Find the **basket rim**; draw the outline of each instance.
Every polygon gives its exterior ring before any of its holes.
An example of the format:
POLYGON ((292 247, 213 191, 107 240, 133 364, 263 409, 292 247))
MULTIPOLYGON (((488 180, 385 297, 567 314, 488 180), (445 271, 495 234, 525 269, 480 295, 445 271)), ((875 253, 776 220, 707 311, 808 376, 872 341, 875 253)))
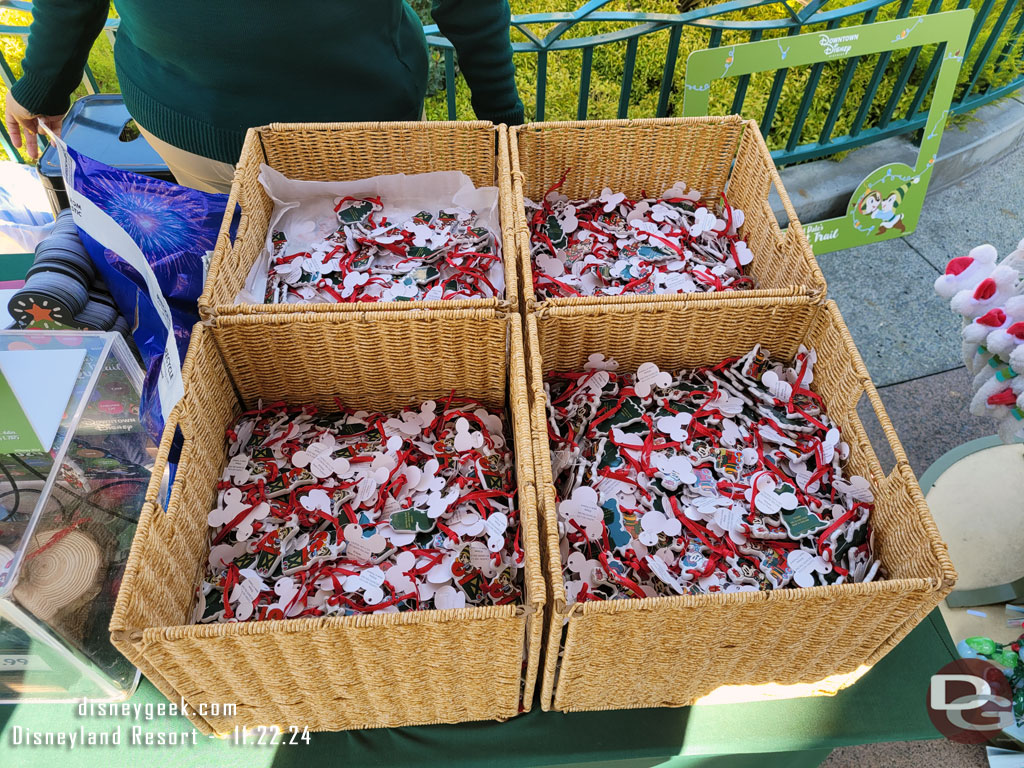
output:
POLYGON ((247 131, 258 133, 308 131, 306 130, 347 132, 373 130, 389 131, 406 130, 425 130, 452 129, 466 131, 495 129, 505 123, 495 123, 490 120, 408 120, 404 121, 302 122, 289 121, 268 123, 250 127, 247 131))
POLYGON ((458 609, 439 610, 435 609, 373 614, 293 618, 256 621, 201 624, 185 624, 129 630, 129 635, 140 631, 146 644, 158 638, 170 641, 189 638, 235 637, 273 633, 292 634, 344 628, 357 628, 390 625, 435 624, 515 618, 523 618, 537 611, 526 604, 510 604, 501 606, 477 606, 458 609))
POLYGON ((911 592, 931 593, 941 591, 944 587, 933 579, 917 578, 901 578, 867 582, 858 582, 777 590, 711 593, 700 595, 668 595, 653 597, 579 603, 582 608, 573 610, 571 605, 563 605, 555 598, 554 612, 565 615, 628 612, 637 611, 667 611, 719 607, 731 607, 742 604, 761 602, 767 604, 798 600, 827 599, 890 592, 906 593, 911 592))
POLYGON ((516 243, 520 274, 519 280, 523 306, 527 312, 541 311, 552 307, 603 305, 619 302, 662 304, 685 303, 701 297, 741 294, 754 301, 794 296, 808 296, 819 304, 827 299, 827 283, 786 190, 756 121, 733 114, 723 116, 623 119, 547 122, 537 122, 509 128, 507 133, 509 146, 512 195, 515 208, 516 243), (682 125, 739 126, 752 135, 758 151, 769 159, 769 190, 774 187, 790 222, 785 230, 779 229, 784 242, 795 248, 794 258, 803 258, 813 285, 800 284, 774 288, 756 288, 744 291, 709 292, 682 294, 558 297, 538 299, 533 286, 533 267, 528 224, 525 213, 524 175, 520 164, 519 135, 572 130, 639 127, 655 128, 682 125))
MULTIPOLYGON (((334 123, 274 123, 248 128, 241 157, 247 156, 247 148, 258 143, 265 162, 264 137, 277 133, 315 133, 400 132, 416 130, 490 134, 495 144, 492 186, 498 190, 497 210, 500 220, 498 229, 494 234, 501 246, 502 272, 505 284, 502 297, 426 301, 356 302, 352 304, 399 305, 387 311, 406 311, 447 307, 455 308, 476 308, 482 306, 496 306, 512 311, 517 311, 520 298, 518 266, 518 237, 514 208, 516 199, 511 182, 511 161, 506 124, 478 121, 409 121, 334 123)), ((241 209, 238 228, 233 240, 228 236, 235 207, 239 207, 241 160, 235 167, 228 203, 213 251, 208 278, 197 303, 202 320, 219 315, 253 312, 332 311, 359 311, 342 309, 351 305, 334 303, 293 305, 289 304, 245 304, 225 303, 219 292, 219 278, 226 259, 236 248, 241 236, 249 237, 248 211, 241 209)))
POLYGON ((602 296, 592 295, 576 297, 553 297, 538 301, 533 297, 533 311, 538 313, 547 310, 564 307, 599 307, 623 305, 633 308, 633 305, 652 305, 656 306, 706 301, 719 303, 729 300, 748 303, 785 298, 808 298, 815 302, 823 300, 826 294, 826 288, 817 289, 803 284, 778 288, 757 288, 740 291, 725 291, 697 293, 667 294, 627 294, 615 296, 602 296))
MULTIPOLYGON (((560 545, 556 512, 548 502, 554 499, 554 487, 545 481, 540 462, 550 462, 550 456, 542 455, 539 444, 535 453, 535 475, 538 487, 539 512, 546 522, 548 583, 552 590, 551 603, 552 614, 570 618, 597 614, 635 611, 672 611, 690 608, 724 607, 756 602, 773 603, 813 599, 845 598, 885 592, 918 592, 923 594, 948 592, 956 581, 956 574, 907 460, 898 458, 888 474, 883 471, 869 438, 870 460, 883 478, 903 477, 910 491, 911 500, 924 526, 928 549, 938 563, 941 577, 892 578, 869 582, 855 582, 802 588, 747 592, 725 592, 697 595, 671 595, 569 604, 565 599, 560 556, 555 570, 553 558, 558 554, 560 545)), ((542 388, 546 370, 540 355, 538 319, 542 313, 527 313, 527 338, 538 342, 532 352, 532 369, 528 374, 532 396, 544 392, 535 388, 538 375, 542 388)), ((845 327, 835 301, 813 304, 804 299, 796 299, 786 304, 811 306, 815 310, 807 330, 823 315, 845 327)), ((608 312, 636 314, 641 307, 620 304, 612 307, 570 307, 566 314, 599 316, 608 312)), ((862 374, 860 378, 865 393, 874 387, 855 346, 848 345, 856 367, 862 374)), ((533 398, 531 417, 546 425, 546 399, 533 398)), ((708 309, 723 305, 722 301, 709 300, 700 308, 708 309)), ((746 302, 734 301, 733 308, 741 308, 746 302)), ((879 420, 886 416, 883 405, 879 420)))
MULTIPOLYGON (((506 353, 508 367, 504 410, 507 414, 509 437, 512 442, 521 527, 532 526, 523 533, 524 557, 522 567, 523 589, 520 601, 503 605, 475 606, 446 610, 430 609, 398 612, 311 617, 259 621, 200 624, 195 623, 141 627, 127 625, 130 600, 134 594, 135 573, 144 566, 148 538, 164 533, 164 523, 181 512, 178 493, 183 486, 176 484, 166 507, 157 496, 158 484, 151 481, 139 520, 140 534, 133 541, 125 574, 126 589, 119 590, 110 629, 131 642, 179 639, 189 637, 234 637, 278 631, 297 632, 349 627, 461 622, 515 618, 524 620, 535 614, 542 618, 547 598, 539 530, 539 506, 532 447, 532 429, 529 408, 529 394, 525 379, 525 346, 520 315, 500 315, 486 311, 481 319, 502 321, 508 338, 506 353), (519 438, 522 450, 514 441, 519 438)), ((245 316, 225 318, 225 325, 247 325, 296 324, 293 316, 245 316)), ((379 318, 379 322, 435 321, 444 319, 441 313, 411 317, 407 314, 390 312, 379 318)), ((164 430, 153 468, 165 466, 174 434, 174 428, 164 430)), ((170 427, 180 426, 188 438, 192 430, 183 424, 186 406, 184 399, 172 409, 166 424, 170 427)), ((193 329, 195 343, 201 338, 219 352, 215 331, 200 321, 193 329)), ((449 311, 450 318, 465 319, 472 313, 449 311)), ((312 315, 312 320, 328 324, 333 318, 312 315)), ((187 355, 185 368, 190 372, 193 356, 187 355)), ((355 316, 344 316, 339 322, 355 322, 355 316)))
POLYGON ((200 313, 203 320, 245 315, 294 315, 308 313, 315 315, 337 315, 362 314, 378 312, 391 314, 421 311, 442 312, 446 311, 485 310, 491 309, 502 314, 515 311, 514 304, 508 300, 491 297, 475 299, 395 301, 378 302, 277 304, 200 304, 200 313))
POLYGON ((560 130, 571 128, 629 127, 638 126, 715 124, 720 125, 730 125, 756 123, 737 114, 718 116, 657 117, 653 118, 620 118, 589 120, 536 121, 508 127, 509 132, 517 134, 533 131, 560 130))

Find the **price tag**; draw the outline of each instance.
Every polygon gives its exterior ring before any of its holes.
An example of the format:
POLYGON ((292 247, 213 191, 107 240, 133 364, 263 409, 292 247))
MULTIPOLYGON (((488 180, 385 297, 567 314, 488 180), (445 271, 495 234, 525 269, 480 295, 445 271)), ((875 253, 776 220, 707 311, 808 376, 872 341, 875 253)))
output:
POLYGON ((0 654, 0 673, 17 670, 22 671, 52 671, 52 669, 39 655, 33 654, 0 654))

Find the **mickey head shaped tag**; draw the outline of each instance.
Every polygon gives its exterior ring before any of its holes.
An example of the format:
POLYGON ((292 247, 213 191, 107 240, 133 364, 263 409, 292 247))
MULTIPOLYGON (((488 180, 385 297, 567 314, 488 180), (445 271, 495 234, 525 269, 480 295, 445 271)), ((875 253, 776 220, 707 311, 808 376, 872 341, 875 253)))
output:
POLYGON ((547 253, 539 253, 533 257, 536 264, 544 275, 559 278, 565 275, 565 265, 562 259, 547 253))
POLYGON ((698 481, 693 469, 693 465, 687 457, 681 454, 671 455, 664 453, 657 453, 652 456, 652 462, 656 468, 656 476, 660 478, 663 486, 670 491, 674 491, 684 485, 693 485, 698 481))
POLYGON ((211 550, 208 557, 208 561, 210 568, 216 571, 222 571, 233 561, 247 551, 247 544, 244 540, 231 544, 223 543, 212 546, 211 550))
POLYGON ((438 492, 434 492, 416 497, 415 502, 417 506, 424 507, 429 518, 436 519, 447 513, 450 506, 458 500, 460 496, 460 491, 458 487, 454 486, 446 493, 438 492))
POLYGON ((358 524, 349 524, 342 531, 347 544, 345 552, 345 556, 363 563, 368 563, 375 556, 383 552, 386 547, 386 540, 379 533, 373 533, 368 536, 364 535, 363 529, 358 524))
POLYGON ((451 515, 447 522, 448 526, 459 536, 472 537, 478 536, 485 530, 484 522, 480 514, 464 507, 458 509, 455 513, 451 515))
POLYGON ((688 594, 688 590, 680 582, 671 572, 664 560, 657 556, 649 555, 644 559, 656 577, 664 583, 670 586, 679 594, 688 594))
POLYGON ((575 602, 584 584, 591 588, 603 583, 607 577, 599 561, 592 559, 587 559, 582 553, 574 551, 567 557, 566 566, 569 571, 577 575, 578 580, 565 580, 566 599, 570 603, 575 602))
POLYGON ((604 355, 600 353, 590 354, 587 361, 584 365, 584 370, 598 370, 613 371, 617 370, 619 366, 618 362, 611 358, 606 359, 604 355))
POLYGON ((599 504, 599 494, 590 486, 580 486, 574 489, 570 498, 562 500, 558 505, 559 516, 564 520, 574 522, 583 529, 588 539, 595 540, 600 537, 603 527, 603 511, 599 504))
POLYGON ((209 526, 218 528, 227 524, 244 513, 249 506, 242 501, 242 491, 237 488, 230 488, 224 492, 220 504, 208 514, 207 522, 209 526))
POLYGON ((640 365, 637 370, 635 382, 633 388, 637 395, 643 398, 650 397, 653 387, 664 388, 669 387, 672 383, 672 377, 670 373, 660 370, 656 364, 647 362, 640 365))
POLYGON ((586 378, 581 392, 586 391, 599 395, 609 383, 611 379, 610 375, 606 370, 598 368, 593 370, 586 378))
POLYGON ((484 443, 484 436, 478 431, 473 431, 469 421, 463 417, 459 417, 455 423, 454 447, 457 452, 462 453, 481 448, 484 443))
MULTIPOLYGON (((732 244, 737 262, 742 266, 748 265, 753 261, 754 255, 744 240, 738 240, 732 244)), ((735 213, 743 213, 734 208, 734 229, 735 227, 735 213)))
POLYGON ((408 574, 416 568, 416 555, 409 551, 402 551, 394 560, 392 564, 386 571, 386 580, 392 587, 396 595, 402 596, 416 593, 416 582, 408 574))
POLYGON ((704 233, 712 231, 715 227, 717 222, 717 217, 706 208, 700 207, 694 213, 694 221, 689 225, 688 230, 692 237, 698 237, 704 233))
POLYGON ((266 519, 271 514, 271 506, 266 502, 260 502, 254 506, 252 510, 236 527, 236 536, 238 541, 245 541, 251 538, 253 534, 253 526, 255 522, 266 519))
POLYGON ((235 585, 229 597, 231 603, 239 603, 234 610, 234 617, 239 621, 245 621, 253 615, 255 602, 261 592, 266 591, 266 585, 255 571, 246 569, 239 572, 244 577, 243 581, 235 585))
POLYGON ((502 512, 494 512, 488 516, 484 522, 484 525, 488 538, 487 548, 492 552, 500 552, 504 545, 504 537, 508 524, 508 517, 502 512))
POLYGON ((251 475, 248 466, 250 456, 240 453, 231 458, 228 462, 222 477, 223 480, 232 482, 236 486, 243 485, 249 481, 251 475))
POLYGON ((847 481, 837 480, 832 485, 841 493, 856 501, 871 503, 874 499, 869 481, 863 477, 854 475, 850 477, 847 481))
MULTIPOLYGON (((757 494, 753 502, 757 511, 765 515, 778 515, 784 510, 791 510, 797 508, 798 500, 794 492, 793 486, 786 484, 776 484, 775 480, 766 472, 758 475, 756 479, 757 494)), ((751 488, 745 492, 748 503, 753 495, 751 488)))
POLYGON ((840 431, 834 427, 829 429, 824 438, 821 445, 822 449, 823 463, 827 464, 831 464, 835 456, 836 449, 840 442, 840 431))
POLYGON ((304 450, 296 451, 291 460, 296 467, 307 468, 313 476, 322 479, 335 475, 339 477, 347 477, 351 471, 349 461, 344 458, 332 459, 332 454, 339 448, 333 435, 329 433, 322 436, 319 440, 308 445, 304 450))
POLYGON ((268 607, 268 618, 272 615, 276 618, 283 618, 295 615, 302 611, 302 605, 297 602, 293 603, 300 590, 299 586, 294 579, 288 576, 284 576, 276 581, 274 585, 274 592, 279 599, 268 607))
POLYGON ((793 386, 783 379, 781 379, 775 370, 769 369, 761 376, 761 381, 765 386, 770 394, 777 400, 787 403, 792 399, 793 391, 793 386))
POLYGON ((673 538, 681 534, 682 527, 681 523, 675 516, 670 517, 657 510, 647 510, 641 518, 641 533, 638 539, 644 545, 650 547, 655 546, 659 539, 659 533, 673 538))
POLYGON ((501 417, 482 408, 477 408, 473 413, 480 421, 488 433, 496 449, 501 449, 506 444, 502 435, 504 427, 501 417))
POLYGON ((332 503, 330 495, 323 489, 317 488, 310 491, 303 496, 299 497, 299 501, 302 507, 309 512, 321 512, 326 515, 332 515, 332 503))
POLYGON ((787 559, 787 566, 794 571, 793 580, 798 586, 806 588, 814 586, 815 582, 813 574, 816 572, 823 575, 832 572, 832 566, 821 557, 802 549, 796 549, 789 552, 787 559))
POLYGON ((385 596, 382 587, 386 580, 385 572, 377 566, 373 566, 364 570, 357 574, 346 577, 343 583, 343 588, 348 592, 357 593, 362 592, 363 600, 369 605, 376 605, 383 602, 385 596))
POLYGON ((743 511, 734 504, 715 506, 713 518, 709 524, 709 529, 718 536, 728 535, 735 544, 744 544, 747 540, 747 527, 743 519, 743 511))
POLYGON ((616 209, 626 198, 625 193, 614 193, 608 188, 604 188, 598 200, 604 204, 603 209, 604 213, 609 213, 616 209))
POLYGON ((668 435, 674 442, 686 442, 688 435, 687 427, 692 421, 692 414, 686 412, 682 412, 674 415, 659 418, 656 423, 657 429, 663 433, 668 435))
MULTIPOLYGON (((743 441, 744 437, 744 433, 732 419, 728 418, 724 418, 721 425, 722 429, 722 443, 730 447, 735 446, 743 441)), ((754 454, 754 462, 743 462, 752 464, 756 462, 756 451, 754 454)))
POLYGON ((443 610, 460 609, 465 607, 466 603, 466 597, 463 592, 450 585, 446 585, 436 589, 433 593, 434 609, 443 610))
POLYGON ((724 391, 720 391, 717 396, 709 400, 705 405, 706 409, 717 411, 724 416, 735 416, 740 414, 743 410, 744 403, 739 397, 735 397, 724 391))

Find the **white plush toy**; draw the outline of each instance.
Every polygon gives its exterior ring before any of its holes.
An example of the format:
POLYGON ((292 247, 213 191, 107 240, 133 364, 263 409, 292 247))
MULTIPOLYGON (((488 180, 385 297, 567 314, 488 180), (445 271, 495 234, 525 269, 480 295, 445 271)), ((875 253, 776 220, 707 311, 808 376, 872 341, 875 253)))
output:
POLYGON ((994 308, 983 315, 964 325, 961 333, 964 340, 962 351, 964 360, 967 367, 972 374, 977 374, 992 356, 984 346, 987 338, 994 331, 1004 329, 1013 322, 1003 308, 994 308))
POLYGON ((969 409, 974 416, 993 418, 997 423, 997 432, 1004 443, 1024 439, 1024 292, 1024 239, 1014 252, 997 264, 997 251, 990 245, 978 246, 967 256, 954 258, 935 284, 937 294, 950 300, 950 307, 963 317, 965 322, 962 331, 964 362, 974 375, 974 392, 969 409))
POLYGON ((993 246, 986 244, 972 249, 968 255, 952 259, 947 266, 944 274, 935 281, 935 290, 943 298, 950 299, 963 290, 972 289, 991 274, 996 265, 997 251, 993 246))
POLYGON ((1017 285, 1021 276, 1013 267, 1000 264, 985 278, 974 287, 965 289, 955 294, 950 303, 952 309, 966 318, 973 319, 983 315, 993 308, 1002 307, 1008 299, 1018 294, 1017 285))
MULTIPOLYGON (((1007 361, 1014 350, 1024 342, 1024 311, 1018 310, 1015 314, 1010 316, 1016 321, 1004 328, 995 330, 987 337, 985 344, 989 352, 1007 361)), ((1024 296, 1013 297, 1020 300, 1017 305, 1024 306, 1024 296)), ((1007 314, 1009 315, 1010 303, 1007 302, 1007 314)))

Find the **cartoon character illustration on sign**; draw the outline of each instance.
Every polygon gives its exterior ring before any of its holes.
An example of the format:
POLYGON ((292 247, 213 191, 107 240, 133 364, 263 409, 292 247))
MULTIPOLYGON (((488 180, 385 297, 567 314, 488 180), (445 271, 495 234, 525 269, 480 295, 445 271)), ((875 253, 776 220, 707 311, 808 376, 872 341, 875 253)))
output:
POLYGON ((900 186, 883 198, 878 190, 870 189, 861 197, 856 206, 858 213, 880 221, 875 235, 880 235, 892 229, 906 232, 906 227, 903 222, 904 214, 897 211, 911 186, 919 182, 919 177, 915 177, 911 181, 900 186))

